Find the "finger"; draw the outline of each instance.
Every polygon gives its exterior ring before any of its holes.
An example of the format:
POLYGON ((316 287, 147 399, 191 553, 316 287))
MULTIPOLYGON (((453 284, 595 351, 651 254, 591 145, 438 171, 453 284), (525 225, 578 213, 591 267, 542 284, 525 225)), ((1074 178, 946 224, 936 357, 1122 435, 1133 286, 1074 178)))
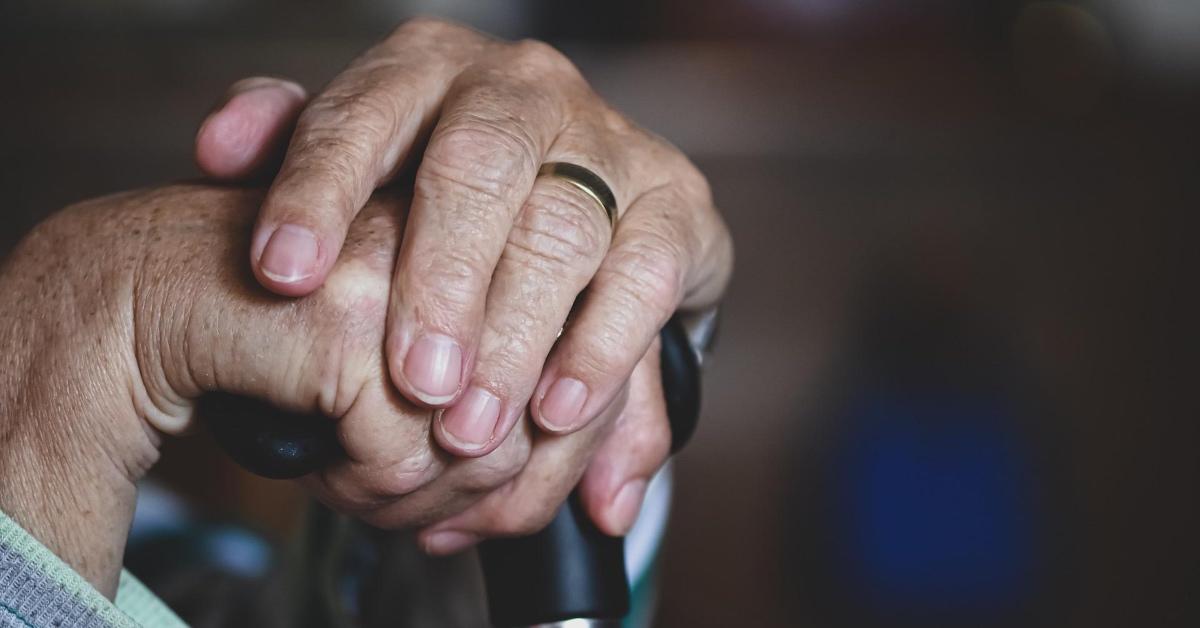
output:
POLYGON ((596 452, 578 487, 581 502, 592 520, 602 532, 615 536, 625 535, 633 525, 640 510, 648 483, 665 462, 670 452, 671 435, 662 388, 659 357, 659 344, 656 340, 631 375, 629 399, 611 434, 596 452))
POLYGON ((548 359, 533 398, 532 411, 535 421, 547 431, 566 432, 579 428, 609 403, 614 393, 628 377, 657 334, 680 304, 701 306, 700 298, 715 298, 726 280, 731 247, 726 233, 705 194, 692 194, 685 185, 656 186, 638 198, 622 216, 611 248, 585 294, 570 325, 548 359))
POLYGON ((307 98, 304 88, 293 81, 269 77, 252 77, 235 82, 227 92, 224 101, 203 122, 196 136, 195 160, 205 175, 219 180, 235 180, 247 178, 257 173, 280 151, 307 98))
POLYGON ((449 457, 439 450, 430 437, 428 411, 419 412, 384 381, 376 381, 364 388, 359 397, 373 402, 350 408, 338 422, 337 434, 347 457, 321 470, 311 478, 310 484, 324 503, 342 512, 353 514, 365 513, 397 501, 429 484, 445 470, 449 457))
POLYGON ((430 125, 451 80, 483 38, 462 28, 455 38, 461 45, 449 50, 430 44, 429 36, 408 26, 355 61, 303 110, 298 120, 285 159, 262 207, 251 243, 251 265, 262 286, 288 296, 306 295, 322 283, 339 253, 350 222, 376 187, 391 175, 407 154, 422 129, 430 125))
POLYGON ((499 487, 509 482, 523 469, 529 459, 531 424, 524 422, 494 451, 487 456, 474 458, 452 458, 430 443, 435 454, 445 458, 445 463, 434 478, 420 485, 408 482, 411 477, 397 477, 393 470, 386 467, 374 469, 364 466, 352 469, 347 466, 345 475, 323 474, 315 492, 319 499, 342 512, 353 514, 370 525, 383 529, 408 529, 429 525, 459 514, 499 487))
MULTIPOLYGON (((163 228, 163 236, 187 234, 185 246, 167 247, 156 253, 166 263, 189 270, 189 299, 145 315, 153 319, 178 322, 183 338, 163 345, 171 358, 184 361, 173 369, 190 383, 176 388, 192 398, 205 391, 222 391, 254 397, 297 412, 316 412, 341 418, 362 399, 363 382, 377 381, 386 389, 381 351, 388 285, 403 222, 403 204, 383 197, 370 205, 327 289, 302 302, 266 299, 246 285, 243 266, 227 255, 245 243, 229 235, 243 232, 262 195, 214 187, 194 200, 223 211, 210 211, 192 224, 173 224, 163 228)), ((422 416, 415 423, 423 426, 429 419, 422 416)))
MULTIPOLYGON (((389 322, 387 349, 393 382, 411 400, 432 407, 445 407, 457 398, 472 367, 489 285, 516 215, 530 194, 538 167, 565 120, 563 89, 583 82, 556 64, 518 47, 517 58, 497 58, 494 65, 479 66, 461 76, 450 91, 416 175, 413 204, 394 279, 389 322)), ((478 397, 471 402, 494 414, 494 401, 478 397)))
MULTIPOLYGON (((514 224, 488 290, 486 313, 474 370, 461 401, 436 415, 434 431, 442 447, 458 455, 484 455, 503 439, 510 428, 525 411, 547 355, 561 331, 576 298, 596 272, 607 249, 612 229, 605 209, 578 188, 558 177, 540 177, 514 224)), ((546 159, 554 161, 579 153, 564 152, 567 147, 555 145, 546 159)), ((603 157, 603 151, 596 147, 582 153, 603 157)), ((596 169, 600 168, 578 157, 573 160, 596 169)))
POLYGON ((626 404, 619 394, 614 403, 604 410, 602 417, 576 433, 564 436, 542 433, 534 435, 534 445, 527 463, 513 479, 491 492, 463 512, 420 531, 417 542, 430 554, 440 555, 458 552, 482 539, 528 535, 545 527, 553 517, 581 476, 596 448, 608 436, 613 421, 626 404))

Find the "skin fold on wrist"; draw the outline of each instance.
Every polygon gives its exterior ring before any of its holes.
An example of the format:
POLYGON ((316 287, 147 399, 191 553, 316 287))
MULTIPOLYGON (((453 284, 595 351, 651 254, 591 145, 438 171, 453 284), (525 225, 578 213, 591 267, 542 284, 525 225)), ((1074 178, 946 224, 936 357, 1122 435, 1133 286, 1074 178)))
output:
POLYGON ((61 220, 52 219, 32 231, 11 254, 0 271, 0 314, 7 324, 0 332, 0 346, 5 354, 0 383, 0 441, 0 508, 108 597, 115 594, 126 535, 134 506, 136 481, 157 459, 158 437, 137 420, 130 393, 136 386, 129 366, 133 361, 128 345, 127 318, 130 272, 95 259, 79 237, 91 226, 84 220, 65 230, 61 220))

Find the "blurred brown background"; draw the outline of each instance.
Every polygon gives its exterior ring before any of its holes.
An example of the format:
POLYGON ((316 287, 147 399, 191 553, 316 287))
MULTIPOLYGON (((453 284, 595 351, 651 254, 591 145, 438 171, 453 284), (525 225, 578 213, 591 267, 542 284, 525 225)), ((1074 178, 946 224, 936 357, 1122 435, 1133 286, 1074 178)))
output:
MULTIPOLYGON (((39 1, 0 3, 1 155, 0 251, 41 217, 70 201, 195 175, 189 146, 198 123, 230 82, 253 73, 293 76, 314 90, 403 17, 428 12, 460 19, 501 36, 548 38, 575 59, 600 93, 636 120, 679 145, 707 173, 737 241, 738 263, 718 352, 706 371, 705 408, 699 435, 678 461, 678 497, 667 546, 660 626, 886 625, 892 615, 867 571, 843 578, 840 536, 855 525, 825 508, 839 467, 840 417, 874 383, 929 371, 921 386, 955 387, 958 371, 983 372, 967 388, 992 385, 1022 408, 996 423, 1028 452, 1019 484, 1037 497, 1016 502, 1037 541, 1010 545, 1034 558, 1016 579, 1033 585, 974 615, 951 612, 945 622, 1137 626, 1197 625, 1198 551, 1193 228, 1199 203, 1200 4, 1183 0, 1098 0, 1093 2, 806 0, 545 2, 197 0, 39 1)), ((216 511, 245 517, 282 536, 291 528, 301 499, 292 489, 251 479, 195 443, 173 443, 161 470, 166 480, 216 511), (223 467, 196 475, 196 463, 223 467)))

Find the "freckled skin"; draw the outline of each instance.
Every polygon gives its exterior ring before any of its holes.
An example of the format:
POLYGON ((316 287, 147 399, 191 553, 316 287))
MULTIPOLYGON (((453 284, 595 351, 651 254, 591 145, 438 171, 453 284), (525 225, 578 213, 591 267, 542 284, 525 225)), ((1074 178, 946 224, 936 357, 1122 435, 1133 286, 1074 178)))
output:
POLYGON ((324 413, 335 420, 349 459, 303 480, 319 499, 381 527, 423 527, 454 516, 507 485, 539 447, 542 455, 563 460, 564 472, 553 489, 522 509, 525 526, 546 516, 573 485, 625 400, 613 404, 603 421, 571 438, 540 438, 536 447, 525 421, 488 457, 459 459, 443 453, 432 439, 430 410, 414 406, 390 386, 383 348, 392 270, 408 201, 397 195, 378 194, 355 221, 337 264, 322 289, 301 300, 272 295, 256 283, 243 253, 263 191, 186 184, 112 195, 66 208, 30 232, 0 267, 0 507, 109 597, 114 595, 135 497, 135 482, 156 462, 162 436, 189 430, 194 399, 207 390, 222 390, 266 399, 289 409, 324 413))
MULTIPOLYGON (((372 370, 381 340, 388 271, 383 268, 398 229, 399 201, 393 198, 378 202, 373 233, 354 234, 355 251, 345 263, 345 280, 332 283, 327 293, 361 293, 365 267, 383 279, 377 295, 361 294, 345 308, 320 296, 301 302, 273 297, 257 286, 247 269, 238 266, 261 191, 174 186, 102 198, 67 208, 36 228, 11 254, 0 271, 0 401, 0 506, 107 594, 112 596, 135 495, 133 483, 157 460, 160 432, 177 433, 189 428, 191 403, 202 391, 220 389, 267 397, 296 409, 313 409, 321 372, 313 367, 332 354, 343 358, 343 364, 324 368, 338 376, 327 411, 345 413, 372 370)), ((394 403, 387 414, 426 423, 426 414, 394 403)))

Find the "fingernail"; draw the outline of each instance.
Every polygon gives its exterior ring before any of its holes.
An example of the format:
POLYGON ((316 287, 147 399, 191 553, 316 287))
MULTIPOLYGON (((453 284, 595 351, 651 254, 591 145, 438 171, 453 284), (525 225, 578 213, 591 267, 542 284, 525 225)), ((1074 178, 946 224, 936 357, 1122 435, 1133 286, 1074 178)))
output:
POLYGON ((588 395, 587 386, 582 382, 573 378, 559 378, 549 389, 539 404, 540 415, 543 423, 548 429, 559 431, 571 428, 578 422, 588 395))
POLYGON ((470 547, 478 541, 477 537, 471 534, 457 531, 443 531, 429 535, 424 542, 423 547, 425 552, 432 555, 444 555, 456 553, 470 547))
POLYGON ((500 413, 500 400, 485 389, 472 385, 456 404, 440 414, 444 433, 454 444, 467 450, 479 449, 485 446, 492 440, 500 413))
POLYGON ((450 400, 459 389, 462 366, 462 352, 458 344, 449 336, 433 333, 426 333, 421 336, 410 349, 405 360, 404 373, 419 400, 431 405, 443 403, 450 400))
POLYGON ((285 224, 278 227, 271 235, 263 251, 259 261, 261 272, 271 279, 283 283, 294 283, 309 277, 315 273, 318 249, 317 239, 312 232, 305 228, 289 224, 285 224))
POLYGON ((610 511, 612 520, 617 521, 617 527, 623 536, 631 529, 639 514, 647 485, 646 481, 638 479, 629 481, 618 491, 611 504, 610 511))
POLYGON ((307 97, 303 87, 290 81, 267 78, 263 78, 260 80, 254 79, 239 81, 239 83, 235 84, 233 98, 244 94, 256 92, 273 93, 279 93, 279 90, 284 90, 288 92, 299 99, 303 99, 307 97))

